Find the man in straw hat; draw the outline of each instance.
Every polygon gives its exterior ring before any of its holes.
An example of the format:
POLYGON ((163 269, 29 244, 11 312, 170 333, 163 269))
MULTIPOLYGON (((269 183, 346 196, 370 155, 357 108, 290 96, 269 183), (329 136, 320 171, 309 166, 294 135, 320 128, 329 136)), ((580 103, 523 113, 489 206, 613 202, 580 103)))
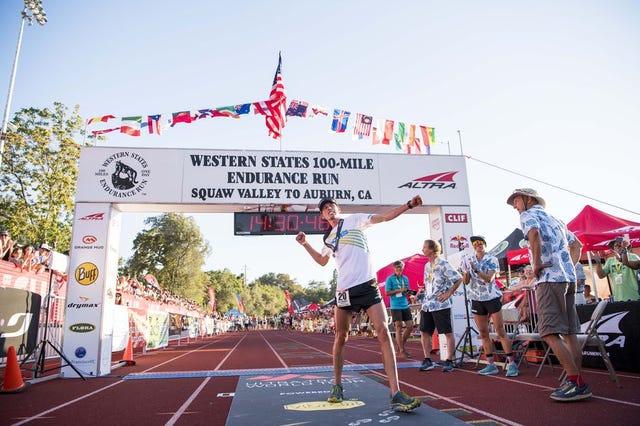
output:
POLYGON ((523 188, 514 190, 507 200, 508 204, 519 212, 522 232, 529 244, 530 259, 537 279, 536 290, 536 297, 538 312, 538 333, 551 348, 567 373, 567 381, 549 396, 556 401, 572 401, 585 399, 591 397, 592 393, 580 374, 582 353, 576 336, 580 331, 580 325, 575 306, 575 290, 576 274, 574 265, 578 261, 582 245, 561 221, 545 212, 546 201, 535 189, 523 188))

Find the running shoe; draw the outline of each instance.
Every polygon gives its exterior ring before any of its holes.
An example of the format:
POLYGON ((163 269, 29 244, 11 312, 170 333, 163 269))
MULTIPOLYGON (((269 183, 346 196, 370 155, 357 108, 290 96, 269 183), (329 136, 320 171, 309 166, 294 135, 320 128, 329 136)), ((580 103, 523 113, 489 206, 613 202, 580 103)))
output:
POLYGON ((429 371, 434 369, 434 366, 432 362, 429 358, 425 358, 419 368, 420 371, 429 371))
POLYGON ((421 404, 420 399, 409 397, 405 392, 399 391, 391 398, 391 410, 399 412, 410 412, 418 408, 421 404))
POLYGON ((483 375, 494 375, 499 374, 499 371, 497 366, 493 363, 489 364, 484 368, 479 371, 478 370, 478 374, 483 375))
POLYGON ((442 369, 443 372, 449 372, 453 371, 454 367, 452 361, 450 360, 446 360, 442 369))
POLYGON ((514 363, 509 363, 507 369, 506 373, 506 377, 516 377, 519 375, 519 371, 517 366, 514 361, 514 363))
POLYGON ((342 402, 344 398, 342 385, 338 384, 337 384, 333 386, 331 393, 328 399, 326 400, 330 403, 338 403, 342 402))
POLYGON ((579 387, 576 382, 572 380, 567 380, 564 386, 558 389, 551 394, 550 398, 560 402, 576 401, 586 399, 592 396, 592 393, 586 383, 579 387))

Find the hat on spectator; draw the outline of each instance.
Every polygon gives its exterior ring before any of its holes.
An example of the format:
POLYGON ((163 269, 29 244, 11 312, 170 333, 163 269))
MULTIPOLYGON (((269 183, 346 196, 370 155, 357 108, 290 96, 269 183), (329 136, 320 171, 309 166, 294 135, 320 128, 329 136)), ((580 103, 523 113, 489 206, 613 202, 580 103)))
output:
POLYGON ((476 241, 482 241, 485 245, 487 244, 486 240, 483 236, 477 235, 476 236, 472 236, 470 237, 471 243, 475 242, 476 241))
POLYGON ((40 248, 46 250, 50 251, 53 249, 46 243, 42 243, 44 244, 41 244, 40 248))
POLYGON ((516 196, 521 195, 528 196, 536 199, 538 204, 539 204, 544 208, 546 208, 546 203, 544 199, 536 190, 529 188, 522 188, 520 189, 515 189, 512 193, 507 200, 507 204, 512 205, 514 200, 516 196))
POLYGON ((615 239, 611 240, 608 244, 609 248, 612 250, 613 250, 615 243, 622 243, 624 239, 621 237, 616 237, 615 239))
POLYGON ((338 205, 338 203, 332 198, 327 197, 322 199, 321 200, 318 205, 319 210, 322 211, 323 208, 326 204, 331 203, 338 205))
POLYGON ((0 235, 9 235, 8 231, 4 230, 3 229, 0 233, 0 235))

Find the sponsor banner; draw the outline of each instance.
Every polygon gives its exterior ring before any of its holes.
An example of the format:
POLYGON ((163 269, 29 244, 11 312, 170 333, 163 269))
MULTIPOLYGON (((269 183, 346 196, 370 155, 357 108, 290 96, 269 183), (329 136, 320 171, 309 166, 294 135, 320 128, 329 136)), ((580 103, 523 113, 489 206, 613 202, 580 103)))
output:
MULTIPOLYGON (((638 325, 640 321, 640 300, 632 302, 617 302, 607 304, 603 314, 597 326, 597 331, 604 344, 613 366, 617 370, 640 373, 640 329, 638 325)), ((585 346, 583 353, 583 365, 587 367, 606 369, 606 367, 597 347, 585 346)), ((577 311, 581 323, 582 333, 585 331, 596 304, 576 305, 577 311)))
MULTIPOLYGON (((49 272, 42 272, 38 273, 22 271, 19 267, 15 267, 13 263, 0 260, 0 286, 6 288, 14 288, 28 291, 39 294, 44 297, 47 294, 49 281, 49 272)), ((64 287, 64 284, 59 286, 53 286, 52 291, 64 287)), ((53 293, 57 296, 59 294, 53 293)))
MULTIPOLYGON (((68 285, 65 315, 65 335, 63 343, 63 351, 69 355, 70 361, 80 371, 89 376, 99 375, 101 367, 99 349, 103 340, 102 331, 104 327, 103 320, 104 304, 109 302, 104 296, 105 280, 105 261, 107 257, 107 247, 106 243, 110 224, 110 205, 105 203, 95 204, 77 203, 75 213, 72 238, 72 247, 69 265, 68 285), (96 327, 90 332, 78 332, 73 330, 79 324, 90 324, 96 327)), ((63 375, 76 376, 75 372, 67 365, 61 370, 63 375)), ((112 315, 111 308, 108 315, 112 315)))
POLYGON ((126 306, 114 305, 113 326, 112 351, 115 352, 124 350, 128 342, 129 334, 129 327, 128 310, 126 306))
POLYGON ((469 238, 473 234, 470 217, 470 208, 467 206, 443 206, 441 209, 441 222, 443 225, 443 252, 448 256, 458 252, 471 251, 471 243, 469 238))
POLYGON ((168 347, 169 327, 169 313, 165 312, 149 312, 147 315, 148 332, 147 337, 147 348, 154 349, 161 347, 168 347))
POLYGON ((321 197, 332 197, 344 205, 391 205, 402 204, 415 195, 422 195, 427 205, 469 205, 469 195, 464 158, 459 156, 411 156, 403 154, 326 153, 318 152, 161 149, 138 149, 106 147, 83 147, 81 157, 76 201, 92 202, 203 204, 315 204, 321 197))
POLYGON ((37 344, 40 309, 41 305, 41 295, 28 291, 11 288, 0 288, 0 358, 6 358, 9 347, 13 345, 18 355, 31 353, 35 348, 37 344))

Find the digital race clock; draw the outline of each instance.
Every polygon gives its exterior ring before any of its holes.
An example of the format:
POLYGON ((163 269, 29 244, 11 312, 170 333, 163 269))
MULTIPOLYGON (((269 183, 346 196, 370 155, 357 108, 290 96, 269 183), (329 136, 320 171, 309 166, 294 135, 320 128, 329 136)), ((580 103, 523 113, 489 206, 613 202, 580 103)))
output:
POLYGON ((296 234, 301 231, 307 234, 324 234, 327 229, 329 229, 329 224, 323 219, 319 213, 307 212, 251 212, 247 213, 234 213, 234 235, 287 235, 296 234))

